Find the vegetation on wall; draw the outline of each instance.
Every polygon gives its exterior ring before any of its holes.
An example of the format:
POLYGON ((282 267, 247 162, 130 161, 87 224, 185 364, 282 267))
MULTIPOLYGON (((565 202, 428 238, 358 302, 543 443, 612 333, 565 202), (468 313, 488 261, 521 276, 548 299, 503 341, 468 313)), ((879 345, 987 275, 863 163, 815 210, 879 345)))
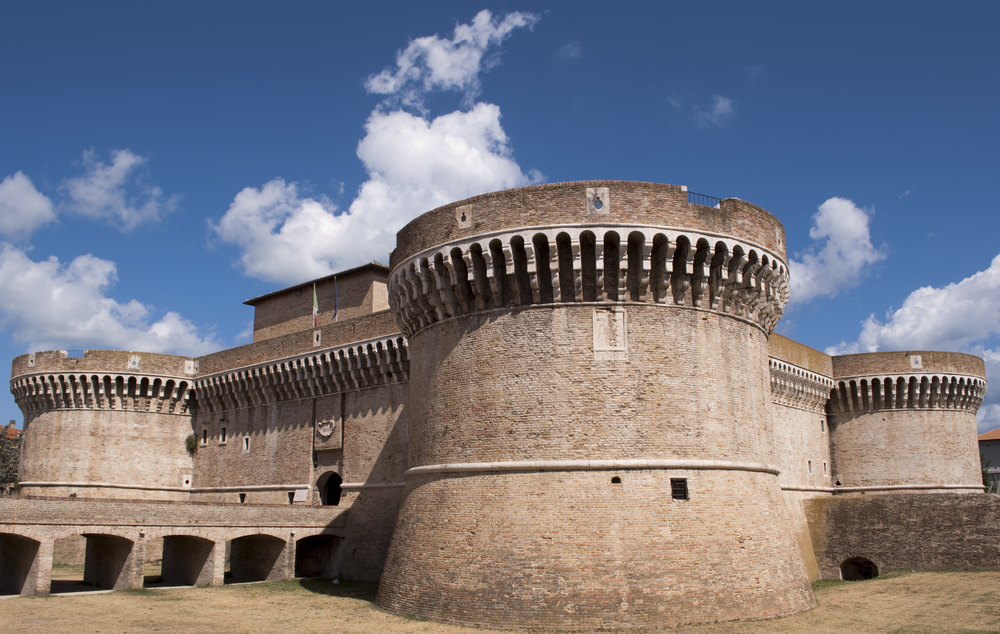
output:
POLYGON ((990 458, 985 458, 981 456, 981 464, 982 478, 986 493, 998 493, 998 488, 1000 488, 1000 482, 998 482, 997 475, 988 473, 991 462, 990 458))
POLYGON ((188 453, 193 456, 197 449, 198 443, 198 439, 196 435, 192 433, 186 437, 185 442, 185 446, 188 453))
POLYGON ((15 492, 19 491, 18 478, 18 464, 22 435, 10 438, 10 431, 15 423, 12 421, 0 431, 0 492, 5 493, 15 492))

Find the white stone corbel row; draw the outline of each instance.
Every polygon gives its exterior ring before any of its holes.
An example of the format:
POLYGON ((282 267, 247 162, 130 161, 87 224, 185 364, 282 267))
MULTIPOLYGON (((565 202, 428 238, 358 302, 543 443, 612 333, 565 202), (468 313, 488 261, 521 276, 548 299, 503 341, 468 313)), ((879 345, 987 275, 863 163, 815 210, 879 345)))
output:
POLYGON ((833 413, 855 413, 897 409, 944 409, 977 412, 987 391, 987 382, 983 377, 953 373, 913 373, 907 374, 872 375, 838 378, 831 394, 830 403, 833 413))
POLYGON ((398 334, 349 344, 320 351, 204 376, 195 381, 194 388, 199 404, 210 412, 220 411, 280 401, 294 400, 394 383, 409 381, 409 353, 407 340, 398 334))
POLYGON ((830 378, 776 358, 770 357, 769 362, 772 402, 778 404, 821 413, 825 411, 826 405, 835 382, 830 378))
POLYGON ((191 380, 186 378, 145 374, 85 372, 45 372, 16 376, 11 381, 11 391, 23 413, 64 409, 124 410, 169 414, 186 414, 192 390, 191 380))
POLYGON ((530 305, 582 302, 635 302, 707 309, 748 319, 770 333, 779 320, 788 298, 788 265, 778 255, 754 243, 720 234, 683 229, 638 225, 598 225, 582 224, 533 227, 484 234, 470 239, 454 241, 422 251, 399 264, 390 272, 388 284, 389 300, 401 330, 407 337, 432 323, 479 311, 530 305))

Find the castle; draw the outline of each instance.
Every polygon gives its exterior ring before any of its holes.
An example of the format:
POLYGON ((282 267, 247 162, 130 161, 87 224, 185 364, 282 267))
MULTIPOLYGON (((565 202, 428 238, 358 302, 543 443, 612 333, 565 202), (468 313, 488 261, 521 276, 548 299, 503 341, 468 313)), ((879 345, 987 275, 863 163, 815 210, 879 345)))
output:
POLYGON ((249 300, 255 311, 253 343, 198 358, 120 351, 48 351, 15 358, 10 386, 25 417, 20 497, 0 499, 0 593, 49 593, 51 565, 67 542, 85 540, 85 581, 105 588, 141 588, 143 561, 160 557, 164 583, 187 585, 324 575, 380 582, 376 603, 391 612, 484 626, 570 629, 667 625, 785 615, 815 605, 809 582, 819 578, 865 578, 898 568, 1000 568, 1000 502, 983 492, 974 417, 986 391, 984 360, 967 354, 921 351, 830 356, 773 333, 790 293, 784 229, 770 213, 746 201, 697 196, 679 186, 618 181, 545 184, 478 196, 424 213, 401 230, 388 267, 376 262, 249 300))

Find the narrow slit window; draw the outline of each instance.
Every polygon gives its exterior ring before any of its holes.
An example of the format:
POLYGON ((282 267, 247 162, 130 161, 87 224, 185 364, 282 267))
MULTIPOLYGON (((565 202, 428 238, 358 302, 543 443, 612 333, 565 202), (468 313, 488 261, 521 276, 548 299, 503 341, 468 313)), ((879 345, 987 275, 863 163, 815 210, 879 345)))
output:
POLYGON ((247 494, 245 493, 240 493, 239 496, 239 500, 241 504, 245 502, 247 494))
POLYGON ((812 467, 812 463, 811 460, 807 462, 808 467, 808 471, 811 475, 813 471, 812 467))
POLYGON ((823 465, 823 472, 824 476, 828 475, 828 469, 827 462, 824 462, 823 465))
POLYGON ((244 453, 248 453, 250 449, 250 436, 249 438, 248 436, 243 438, 243 451, 244 453))
POLYGON ((221 427, 220 432, 220 443, 225 443, 227 439, 227 428, 225 427, 221 427))
POLYGON ((672 500, 689 500, 687 483, 686 479, 671 479, 671 484, 672 500))
POLYGON ((820 418, 820 429, 821 433, 825 433, 826 430, 825 425, 825 419, 820 418))
POLYGON ((203 428, 202 433, 201 444, 206 446, 207 442, 208 430, 203 428))

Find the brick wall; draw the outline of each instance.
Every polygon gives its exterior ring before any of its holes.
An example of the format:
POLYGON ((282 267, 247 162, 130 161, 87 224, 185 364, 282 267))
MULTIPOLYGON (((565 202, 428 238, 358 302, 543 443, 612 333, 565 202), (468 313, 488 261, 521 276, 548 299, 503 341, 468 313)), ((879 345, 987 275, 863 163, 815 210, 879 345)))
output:
POLYGON ((816 499, 805 502, 815 552, 824 578, 840 578, 840 565, 849 558, 861 557, 876 563, 880 575, 898 569, 930 569, 951 570, 974 569, 1000 569, 1000 495, 966 495, 937 493, 931 494, 855 495, 816 499))
POLYGON ((397 235, 397 246, 390 259, 390 268, 421 250, 450 241, 510 228, 554 224, 595 223, 611 224, 615 223, 636 224, 697 229, 743 237, 785 256, 784 228, 771 214, 757 206, 735 199, 724 199, 718 208, 687 204, 687 194, 678 186, 628 181, 582 181, 532 186, 486 194, 446 205, 421 215, 403 228, 397 235), (586 189, 606 187, 610 190, 610 213, 598 215, 588 213, 586 189), (459 226, 459 218, 464 211, 467 218, 466 226, 459 226))
POLYGON ((323 325, 333 322, 335 305, 338 320, 348 320, 368 315, 389 308, 385 288, 388 270, 382 265, 371 264, 311 282, 281 290, 246 302, 254 307, 254 342, 312 329, 313 289, 314 283, 319 307, 318 324, 323 325))

